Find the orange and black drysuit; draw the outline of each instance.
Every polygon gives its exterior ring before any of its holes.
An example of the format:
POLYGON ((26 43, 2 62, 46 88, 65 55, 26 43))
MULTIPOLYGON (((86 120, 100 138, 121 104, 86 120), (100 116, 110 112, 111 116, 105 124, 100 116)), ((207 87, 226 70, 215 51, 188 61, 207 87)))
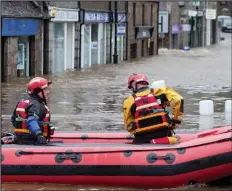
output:
POLYGON ((11 122, 12 122, 15 128, 15 134, 17 138, 17 142, 33 143, 36 141, 36 136, 39 134, 43 135, 45 138, 49 139, 52 134, 54 133, 54 129, 52 126, 50 119, 51 119, 51 115, 48 106, 44 104, 44 103, 41 98, 37 96, 33 96, 27 100, 23 100, 19 101, 17 105, 11 118, 11 122))
POLYGON ((123 105, 124 119, 124 123, 126 127, 130 134, 135 136, 135 141, 141 142, 148 143, 153 139, 167 137, 170 144, 178 141, 172 137, 172 128, 169 124, 180 124, 184 115, 183 112, 183 99, 181 95, 180 95, 172 89, 164 87, 162 88, 151 89, 149 88, 143 88, 138 91, 134 94, 130 96, 124 101, 123 105), (172 118, 170 118, 166 109, 167 106, 172 106, 173 110, 173 114, 172 118))

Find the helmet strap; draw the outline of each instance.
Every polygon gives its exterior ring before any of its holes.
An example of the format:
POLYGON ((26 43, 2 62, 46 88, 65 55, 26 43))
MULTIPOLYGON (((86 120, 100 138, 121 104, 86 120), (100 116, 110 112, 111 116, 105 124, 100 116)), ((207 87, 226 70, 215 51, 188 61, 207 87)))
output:
POLYGON ((139 83, 135 83, 135 88, 134 92, 137 92, 138 88, 137 84, 139 83))
POLYGON ((134 93, 136 93, 137 89, 137 82, 135 85, 135 89, 132 85, 131 88, 134 93))
POLYGON ((41 90, 43 98, 45 105, 47 105, 47 103, 44 95, 44 91, 42 90, 41 90))

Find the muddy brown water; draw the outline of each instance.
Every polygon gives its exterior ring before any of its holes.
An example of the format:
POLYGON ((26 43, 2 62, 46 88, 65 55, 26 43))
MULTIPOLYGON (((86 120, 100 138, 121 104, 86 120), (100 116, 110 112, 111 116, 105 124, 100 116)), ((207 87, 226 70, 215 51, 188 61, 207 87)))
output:
MULTIPOLYGON (((225 100, 230 99, 232 94, 231 87, 231 45, 227 40, 218 45, 208 48, 202 48, 196 49, 189 53, 182 53, 174 52, 168 53, 164 52, 160 56, 152 57, 129 63, 124 63, 116 65, 102 65, 80 71, 67 71, 62 74, 51 75, 46 77, 52 80, 51 93, 48 103, 51 110, 53 123, 57 130, 70 130, 79 131, 83 130, 88 131, 94 130, 117 131, 125 131, 123 124, 122 105, 123 100, 131 93, 127 89, 127 79, 130 74, 138 72, 146 74, 151 81, 164 79, 167 85, 173 88, 183 96, 185 101, 185 115, 184 120, 180 128, 181 130, 192 131, 209 129, 218 126, 231 125, 231 116, 224 113, 224 106, 225 100), (213 116, 209 117, 205 117, 199 116, 199 101, 205 99, 213 99, 215 112, 213 116)), ((1 95, 2 123, 2 132, 13 130, 9 120, 10 115, 19 99, 26 98, 26 84, 31 79, 27 78, 13 80, 8 83, 2 83, 1 95)), ((44 185, 38 184, 4 183, 1 190, 116 190, 129 190, 125 188, 114 188, 94 186, 68 185, 44 185)), ((183 190, 232 190, 232 185, 225 187, 215 187, 211 188, 205 187, 190 187, 192 186, 177 188, 183 190)))

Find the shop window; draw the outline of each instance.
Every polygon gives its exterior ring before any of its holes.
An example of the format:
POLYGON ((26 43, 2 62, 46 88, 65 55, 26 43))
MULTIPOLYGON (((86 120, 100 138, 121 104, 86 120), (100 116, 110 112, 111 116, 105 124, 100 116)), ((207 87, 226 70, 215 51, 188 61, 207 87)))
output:
POLYGON ((29 45, 29 37, 27 36, 20 36, 18 39, 18 48, 17 65, 17 76, 29 76, 29 45))
POLYGON ((65 71, 64 70, 65 56, 64 58, 65 52, 65 38, 64 34, 65 28, 64 23, 54 23, 53 28, 54 26, 54 34, 53 45, 54 49, 53 54, 53 73, 57 73, 65 71))
POLYGON ((92 29, 91 34, 91 40, 94 41, 98 41, 98 24, 92 24, 92 26, 91 31, 92 29))
POLYGON ((92 24, 91 27, 91 42, 92 40, 91 49, 91 65, 98 64, 98 59, 99 55, 98 48, 99 50, 98 43, 98 26, 100 25, 96 24, 92 24))

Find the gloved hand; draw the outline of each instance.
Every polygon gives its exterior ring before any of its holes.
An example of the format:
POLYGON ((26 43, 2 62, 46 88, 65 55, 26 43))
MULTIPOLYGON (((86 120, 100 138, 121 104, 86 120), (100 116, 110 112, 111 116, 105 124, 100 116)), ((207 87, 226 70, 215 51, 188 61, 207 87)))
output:
POLYGON ((47 140, 42 134, 38 134, 37 137, 37 144, 41 145, 46 144, 47 144, 47 140))
POLYGON ((177 120, 172 119, 170 125, 170 126, 173 130, 179 127, 179 124, 182 122, 177 120))
POLYGON ((173 130, 179 127, 179 125, 174 123, 171 123, 169 127, 173 129, 173 130))

